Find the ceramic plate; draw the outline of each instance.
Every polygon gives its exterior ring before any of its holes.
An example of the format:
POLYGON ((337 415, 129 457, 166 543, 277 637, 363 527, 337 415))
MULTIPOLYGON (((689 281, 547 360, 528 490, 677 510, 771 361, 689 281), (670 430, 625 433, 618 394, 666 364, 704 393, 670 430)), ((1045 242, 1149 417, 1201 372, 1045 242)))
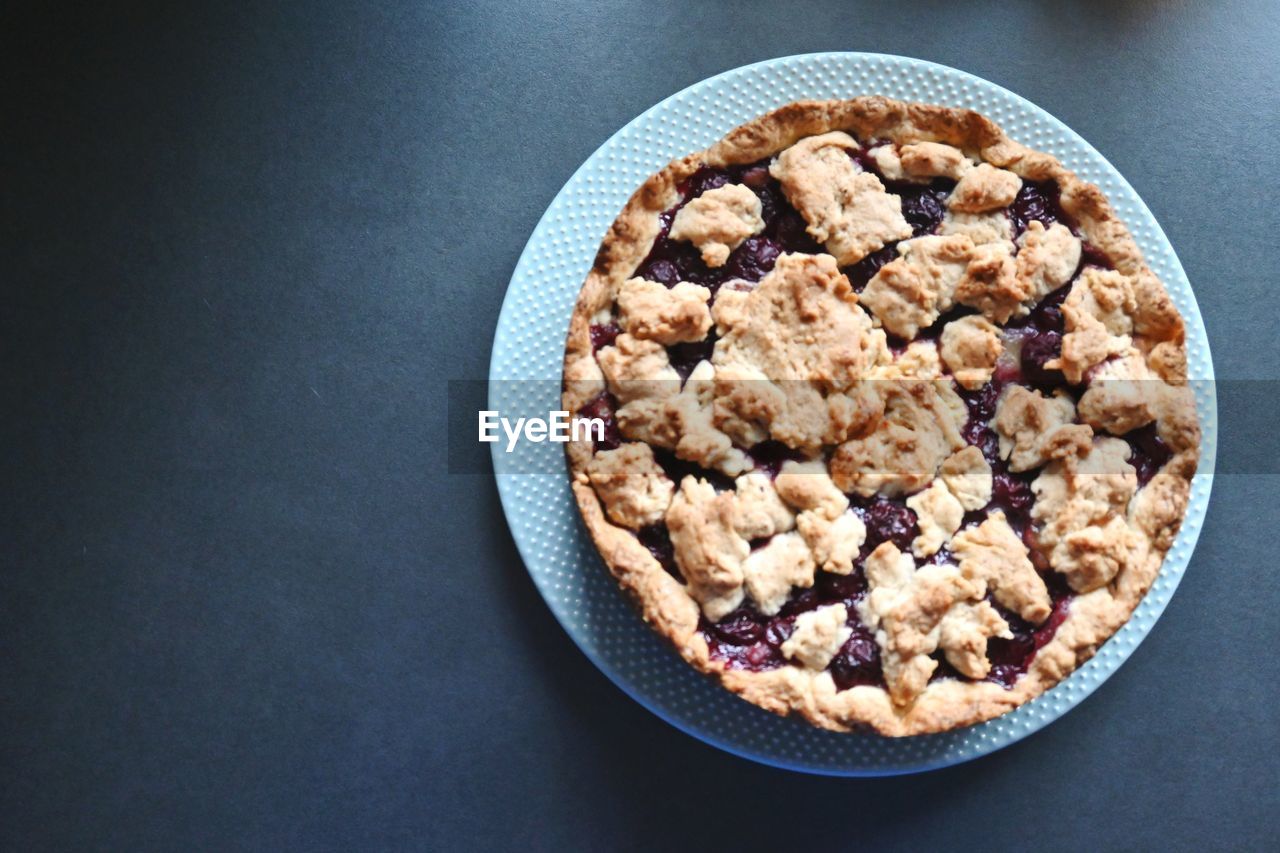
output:
POLYGON ((732 70, 695 84, 651 108, 615 134, 583 164, 554 199, 530 238, 510 282, 496 332, 490 372, 490 407, 508 416, 545 415, 558 408, 563 344, 575 298, 606 230, 636 187, 674 158, 706 147, 735 126, 792 100, 880 94, 898 99, 972 108, 994 119, 1014 140, 1056 156, 1069 168, 1104 190, 1187 321, 1189 369, 1194 382, 1203 431, 1202 460, 1185 522, 1153 586, 1128 623, 1092 659, 1053 689, 997 720, 945 734, 897 739, 824 732, 798 720, 779 718, 736 697, 686 664, 643 622, 612 580, 581 523, 570 492, 561 444, 523 442, 515 454, 493 444, 495 476, 510 529, 532 579, 561 624, 588 657, 626 693, 671 724, 712 745, 759 762, 805 772, 852 776, 888 775, 929 770, 969 760, 1013 743, 1052 722, 1085 698, 1125 661, 1161 614, 1187 566, 1204 517, 1211 486, 1217 425, 1211 358, 1202 319, 1186 275, 1158 223, 1124 178, 1091 146, 1047 112, 999 86, 955 69, 909 58, 863 53, 827 53, 780 58, 732 70))

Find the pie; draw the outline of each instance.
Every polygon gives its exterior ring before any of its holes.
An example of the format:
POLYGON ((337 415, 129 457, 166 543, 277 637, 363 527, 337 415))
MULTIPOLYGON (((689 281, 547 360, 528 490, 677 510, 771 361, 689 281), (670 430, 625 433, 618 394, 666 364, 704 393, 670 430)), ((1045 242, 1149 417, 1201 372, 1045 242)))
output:
POLYGON ((593 437, 566 445, 572 486, 583 520, 610 571, 652 625, 688 662, 747 700, 778 714, 798 714, 821 728, 902 736, 944 731, 998 717, 1045 691, 1086 661, 1129 617, 1152 583, 1183 519, 1199 451, 1199 426, 1187 375, 1184 320, 1103 194, 1048 156, 1011 141, 993 122, 972 111, 866 97, 792 103, 737 128, 711 147, 673 162, 643 183, 611 226, 575 305, 564 361, 564 408, 604 425, 593 437))

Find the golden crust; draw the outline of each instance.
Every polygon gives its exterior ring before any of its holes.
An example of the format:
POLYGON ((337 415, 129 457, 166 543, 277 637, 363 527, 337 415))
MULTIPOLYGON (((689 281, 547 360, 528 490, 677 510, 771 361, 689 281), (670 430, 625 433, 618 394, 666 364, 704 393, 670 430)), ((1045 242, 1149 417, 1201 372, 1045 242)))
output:
MULTIPOLYGON (((1198 429, 1189 393, 1168 419, 1177 431, 1162 434, 1175 453, 1129 509, 1133 526, 1149 540, 1113 583, 1072 599, 1068 616, 1011 689, 989 682, 935 681, 907 708, 895 706, 885 689, 862 685, 838 692, 830 674, 788 666, 761 672, 730 670, 712 657, 698 629, 699 609, 681 583, 670 576, 630 531, 610 523, 584 471, 593 454, 588 443, 566 444, 573 489, 585 524, 610 571, 640 609, 644 618, 689 662, 747 700, 781 715, 797 713, 819 727, 839 731, 873 731, 891 737, 939 732, 992 719, 1045 692, 1087 660, 1128 619, 1153 582, 1187 507, 1190 480, 1198 460, 1198 429)), ((660 230, 658 215, 678 201, 677 185, 703 165, 715 167, 752 163, 774 155, 803 137, 837 131, 904 144, 928 141, 949 144, 1029 181, 1056 181, 1062 207, 1076 222, 1080 234, 1118 270, 1134 280, 1139 311, 1134 320, 1134 345, 1158 356, 1157 367, 1185 365, 1184 325, 1165 289, 1146 264, 1132 237, 1099 188, 1083 181, 1052 157, 1014 142, 995 124, 975 111, 903 102, 875 96, 842 100, 793 102, 736 128, 706 150, 677 159, 649 178, 633 195, 607 233, 577 300, 566 341, 564 406, 574 412, 602 389, 588 332, 594 317, 609 308, 621 283, 632 275, 660 230)))

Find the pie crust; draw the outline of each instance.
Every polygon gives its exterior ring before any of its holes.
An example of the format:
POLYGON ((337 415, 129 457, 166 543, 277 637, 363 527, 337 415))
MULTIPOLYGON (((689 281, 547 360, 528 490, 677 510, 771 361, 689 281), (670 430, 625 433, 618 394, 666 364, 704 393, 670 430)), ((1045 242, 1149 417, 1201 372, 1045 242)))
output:
MULTIPOLYGON (((1198 459, 1199 427, 1187 383, 1183 319, 1102 192, 1047 155, 1013 142, 990 120, 970 110, 862 97, 791 103, 734 129, 710 148, 673 161, 639 187, 609 230, 577 300, 566 343, 563 404, 571 413, 599 414, 607 390, 626 440, 613 450, 583 440, 566 445, 573 490, 584 522, 614 578, 685 660, 744 698, 777 714, 797 713, 821 728, 902 736, 944 731, 998 717, 1045 691, 1086 661, 1125 622, 1151 585, 1182 521, 1198 459), (657 285, 637 275, 696 173, 765 163, 819 246, 813 252, 783 254, 759 282, 722 284, 716 293, 696 283, 657 285), (1066 377, 1066 386, 1050 391, 1019 379, 1004 384, 989 427, 998 437, 1001 469, 1031 485, 1035 500, 1021 536, 992 501, 992 468, 965 434, 954 404, 999 376, 1004 326, 1064 290, 1062 347, 1043 366, 1066 377), (747 605, 768 616, 817 577, 862 579, 858 595, 798 613, 770 668, 753 668, 716 652, 707 626, 747 605), (949 181, 948 208, 936 234, 914 238, 891 187, 949 181), (883 496, 915 513, 914 536, 863 548, 869 533, 854 505, 883 496), (1010 613, 1038 627, 1037 646, 1020 674, 993 681, 986 649, 1008 637, 1010 613), (860 631, 877 642, 883 681, 839 687, 827 665, 860 631), (1005 211, 1025 183, 1056 187, 1065 223, 1026 221, 1019 235, 1005 211), (718 332, 713 357, 682 377, 668 359, 668 346, 688 346, 718 332), (876 438, 891 427, 910 437, 911 469, 901 476, 877 474, 876 453, 901 451, 902 441, 876 438), (1116 437, 1145 427, 1163 451, 1147 471, 1128 463, 1131 443, 1116 437), (670 538, 678 563, 674 572, 642 540, 656 519, 670 538), (786 445, 789 461, 766 470, 748 451, 766 438, 786 445), (893 255, 854 293, 846 272, 877 251, 893 255), (655 461, 654 448, 684 460, 691 474, 673 482, 655 461), (784 423, 780 410, 822 413, 784 423), (899 384, 863 387, 872 376, 899 384), (1070 593, 1051 598, 1045 581, 1070 593), (940 337, 922 337, 942 322, 940 337)), ((738 183, 707 191, 680 219, 678 235, 713 268, 764 227, 759 207, 738 183)))

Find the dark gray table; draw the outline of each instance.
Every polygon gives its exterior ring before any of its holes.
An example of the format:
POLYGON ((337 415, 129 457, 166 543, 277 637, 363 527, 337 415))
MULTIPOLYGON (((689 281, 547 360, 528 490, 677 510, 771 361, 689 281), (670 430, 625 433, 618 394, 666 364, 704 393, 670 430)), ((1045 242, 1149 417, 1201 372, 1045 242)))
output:
POLYGON ((291 9, 202 11, 177 3, 6 21, 0 146, 5 298, 0 316, 4 477, 0 585, 0 845, 7 849, 253 847, 838 849, 842 847, 1151 848, 1255 847, 1277 839, 1277 532, 1280 479, 1275 462, 1277 215, 1280 7, 1271 0, 884 4, 652 3, 294 4, 291 9), (570 644, 536 594, 513 549, 490 478, 446 473, 446 380, 484 378, 496 316, 513 264, 544 207, 583 159, 624 122, 668 94, 718 71, 770 56, 839 48, 900 53, 958 66, 1024 94, 1082 133, 1130 179, 1164 225, 1199 293, 1223 386, 1222 473, 1192 568, 1160 623, 1128 664, 1088 702, 1030 740, 972 764, 915 778, 856 782, 794 776, 724 755, 668 727, 623 696, 570 644))

